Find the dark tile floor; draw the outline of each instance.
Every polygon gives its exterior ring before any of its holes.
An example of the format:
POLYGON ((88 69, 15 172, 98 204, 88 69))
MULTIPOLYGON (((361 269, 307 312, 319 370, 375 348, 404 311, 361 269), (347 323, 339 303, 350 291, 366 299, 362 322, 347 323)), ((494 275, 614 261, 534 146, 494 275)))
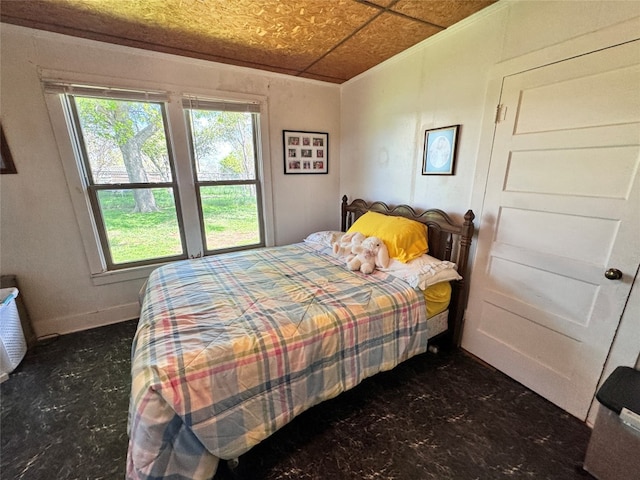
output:
MULTIPOLYGON (((587 426, 509 378, 459 351, 415 357, 392 371, 374 376, 349 392, 309 410, 241 458, 239 467, 232 473, 223 463, 214 480, 241 479, 370 479, 419 480, 426 479, 590 479, 580 468, 591 432, 587 426)), ((0 479, 124 479, 127 438, 126 430, 129 387, 130 346, 136 323, 128 322, 69 335, 30 350, 23 362, 0 387, 0 479)))

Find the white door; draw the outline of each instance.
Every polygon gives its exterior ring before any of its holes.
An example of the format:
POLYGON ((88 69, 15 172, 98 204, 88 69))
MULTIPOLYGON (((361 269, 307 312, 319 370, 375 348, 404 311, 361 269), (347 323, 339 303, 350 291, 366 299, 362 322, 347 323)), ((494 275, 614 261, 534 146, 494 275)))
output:
POLYGON ((476 254, 462 347, 581 419, 585 420, 640 260, 640 193, 638 173, 640 160, 640 40, 503 78, 500 115, 496 128, 476 254), (620 280, 605 278, 605 271, 612 268, 623 272, 620 280))

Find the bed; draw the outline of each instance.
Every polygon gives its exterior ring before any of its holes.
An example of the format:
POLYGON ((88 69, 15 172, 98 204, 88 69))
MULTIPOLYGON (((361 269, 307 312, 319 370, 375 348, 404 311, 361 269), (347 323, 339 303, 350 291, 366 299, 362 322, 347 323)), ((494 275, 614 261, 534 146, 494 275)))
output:
POLYGON ((349 389, 378 372, 390 370, 403 361, 427 350, 428 343, 436 341, 454 345, 459 344, 466 294, 467 261, 474 229, 471 209, 458 224, 439 209, 419 213, 405 204, 392 208, 381 202, 368 203, 360 198, 348 203, 346 195, 342 200, 341 231, 313 232, 300 244, 243 251, 167 264, 153 271, 144 288, 140 318, 132 349, 132 385, 128 423, 127 479, 212 479, 221 459, 233 461, 306 410, 349 389), (393 254, 391 264, 369 275, 347 270, 343 259, 332 256, 331 245, 343 232, 380 227, 381 235, 393 254), (427 292, 435 290, 438 313, 427 314, 427 292), (422 237, 417 241, 405 242, 411 233, 422 237))

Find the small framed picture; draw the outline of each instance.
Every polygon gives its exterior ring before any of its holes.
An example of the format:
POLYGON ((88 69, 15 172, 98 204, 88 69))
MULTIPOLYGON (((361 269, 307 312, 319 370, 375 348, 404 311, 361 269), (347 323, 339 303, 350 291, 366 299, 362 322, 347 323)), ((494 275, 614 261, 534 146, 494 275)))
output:
POLYGON ((328 133, 283 130, 284 174, 328 174, 328 133))
POLYGON ((422 171, 422 175, 453 175, 454 173, 458 132, 460 125, 455 125, 436 129, 426 130, 425 135, 422 171))

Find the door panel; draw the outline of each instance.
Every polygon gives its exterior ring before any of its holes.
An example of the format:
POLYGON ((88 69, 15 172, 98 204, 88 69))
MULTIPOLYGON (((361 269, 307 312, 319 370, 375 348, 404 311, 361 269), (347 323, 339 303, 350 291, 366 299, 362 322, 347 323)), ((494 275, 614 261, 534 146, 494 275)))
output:
POLYGON ((633 42, 504 78, 501 102, 506 117, 497 124, 481 221, 462 346, 581 419, 585 419, 640 260, 639 172, 640 152, 640 42, 633 42), (603 272, 612 266, 625 272, 621 281, 606 280, 603 272))
MULTIPOLYGON (((640 102, 637 93, 640 66, 636 65, 605 72, 571 78, 562 81, 530 87, 521 92, 519 115, 515 130, 516 134, 564 130, 573 130, 577 128, 596 127, 633 122, 637 121, 640 102), (549 115, 550 111, 562 112, 562 115, 549 115)), ((566 65, 561 64, 544 68, 552 68, 561 76, 564 70, 571 70, 563 74, 570 77, 576 74, 581 75, 583 71, 574 68, 578 60, 566 65)), ((544 78, 546 72, 535 71, 532 77, 541 72, 544 78)), ((605 55, 611 56, 611 50, 606 50, 605 55)))
POLYGON ((525 208, 502 207, 496 229, 495 242, 510 245, 518 246, 527 249, 570 258, 578 260, 589 259, 595 262, 606 260, 617 229, 617 222, 611 219, 595 218, 572 214, 543 211, 529 210, 525 208), (576 238, 575 231, 591 232, 588 236, 576 238), (543 231, 552 231, 554 235, 543 235, 543 231))
POLYGON ((625 199, 628 195, 632 184, 634 171, 640 151, 637 146, 625 146, 621 147, 607 146, 607 147, 571 149, 554 149, 542 151, 526 150, 513 152, 510 158, 505 188, 505 192, 540 193, 558 195, 584 196, 625 199), (601 173, 603 157, 607 159, 608 174, 604 178, 601 173), (548 172, 557 172, 551 178, 548 172), (575 172, 581 172, 578 176, 575 172))

